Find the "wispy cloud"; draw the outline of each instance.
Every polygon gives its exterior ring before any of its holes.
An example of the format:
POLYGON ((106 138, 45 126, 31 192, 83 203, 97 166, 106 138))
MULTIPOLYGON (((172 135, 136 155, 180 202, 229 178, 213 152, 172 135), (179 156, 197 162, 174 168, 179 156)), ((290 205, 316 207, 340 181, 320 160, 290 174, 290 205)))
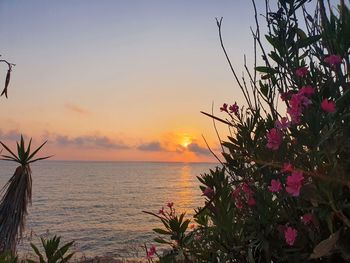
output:
POLYGON ((130 148, 128 145, 121 141, 115 141, 110 138, 106 136, 86 136, 70 137, 63 135, 57 135, 55 139, 55 143, 62 146, 76 146, 88 148, 114 149, 126 149, 130 148))
MULTIPOLYGON (((0 140, 2 140, 7 141, 5 140, 12 141, 19 141, 21 136, 21 134, 20 132, 16 130, 4 131, 0 130, 0 140)), ((25 139, 28 137, 24 134, 22 134, 25 139)))
POLYGON ((66 109, 72 112, 79 113, 77 114, 84 115, 89 115, 90 113, 91 112, 77 105, 71 103, 67 103, 64 105, 66 109))
POLYGON ((165 151, 166 149, 162 147, 163 146, 159 143, 161 142, 154 141, 152 142, 151 142, 139 145, 137 148, 138 150, 145 151, 165 151))

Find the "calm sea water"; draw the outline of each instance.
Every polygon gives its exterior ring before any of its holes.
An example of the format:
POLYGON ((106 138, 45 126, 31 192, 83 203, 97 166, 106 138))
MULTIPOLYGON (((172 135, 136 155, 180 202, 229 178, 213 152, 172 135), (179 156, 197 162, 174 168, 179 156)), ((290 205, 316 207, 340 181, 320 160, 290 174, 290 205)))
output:
MULTIPOLYGON (((203 205, 199 183, 196 177, 214 167, 214 164, 158 163, 132 162, 89 162, 43 161, 32 166, 33 178, 33 203, 30 208, 27 220, 27 229, 24 239, 20 245, 20 251, 27 254, 30 249, 29 242, 37 242, 40 235, 53 234, 61 235, 64 241, 76 240, 75 250, 79 253, 88 256, 105 255, 117 257, 138 257, 138 251, 142 251, 139 246, 145 243, 151 243, 153 237, 152 228, 159 227, 160 223, 153 217, 142 213, 142 210, 156 212, 167 202, 174 202, 177 210, 193 214, 193 209, 203 205)), ((15 167, 12 163, 0 162, 0 186, 2 187, 11 176, 15 167)))

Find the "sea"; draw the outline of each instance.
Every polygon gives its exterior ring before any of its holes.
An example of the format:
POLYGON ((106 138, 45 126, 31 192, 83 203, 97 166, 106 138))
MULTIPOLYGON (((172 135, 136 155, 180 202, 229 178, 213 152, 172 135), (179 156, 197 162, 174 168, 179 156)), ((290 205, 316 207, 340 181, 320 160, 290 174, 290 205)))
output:
MULTIPOLYGON (((31 166, 33 183, 32 204, 29 208, 26 225, 26 231, 18 247, 19 253, 26 255, 31 253, 30 242, 40 245, 40 237, 51 237, 55 235, 61 236, 62 244, 74 240, 74 250, 78 256, 84 257, 105 256, 120 258, 144 258, 144 245, 152 246, 155 235, 151 229, 162 227, 161 222, 156 218, 142 211, 147 211, 156 213, 169 202, 173 202, 177 212, 186 212, 186 217, 191 218, 195 209, 204 205, 204 201, 197 176, 206 173, 215 168, 216 164, 210 163, 171 163, 149 162, 101 162, 79 161, 57 161, 48 160, 35 163, 31 166)), ((0 187, 4 186, 7 181, 12 175, 16 167, 14 163, 0 161, 0 187)))

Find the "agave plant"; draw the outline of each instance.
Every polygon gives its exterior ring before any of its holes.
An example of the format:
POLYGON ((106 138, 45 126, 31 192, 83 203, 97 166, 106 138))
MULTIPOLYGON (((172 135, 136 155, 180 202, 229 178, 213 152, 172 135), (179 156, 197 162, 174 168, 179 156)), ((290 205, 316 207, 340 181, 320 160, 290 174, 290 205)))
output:
MULTIPOLYGON (((41 237, 41 242, 44 249, 45 255, 42 254, 36 246, 32 243, 31 242, 31 246, 35 253, 39 258, 39 263, 64 263, 68 262, 69 258, 70 260, 74 254, 74 252, 69 254, 65 256, 71 246, 73 245, 74 241, 72 241, 63 245, 63 246, 59 248, 60 241, 60 237, 55 236, 52 238, 47 240, 41 237)), ((38 262, 30 259, 27 259, 27 263, 36 263, 38 262)))
POLYGON ((20 144, 17 141, 17 155, 7 147, 4 143, 0 141, 0 144, 5 148, 9 155, 2 155, 0 159, 3 160, 19 163, 19 165, 16 169, 13 175, 1 190, 2 196, 0 203, 0 252, 10 251, 13 255, 15 254, 17 241, 20 239, 25 228, 25 222, 28 204, 31 204, 32 196, 32 181, 30 164, 37 161, 49 158, 50 156, 38 158, 34 158, 40 149, 45 145, 46 141, 31 153, 31 144, 32 140, 31 139, 26 150, 23 136, 21 136, 20 144))

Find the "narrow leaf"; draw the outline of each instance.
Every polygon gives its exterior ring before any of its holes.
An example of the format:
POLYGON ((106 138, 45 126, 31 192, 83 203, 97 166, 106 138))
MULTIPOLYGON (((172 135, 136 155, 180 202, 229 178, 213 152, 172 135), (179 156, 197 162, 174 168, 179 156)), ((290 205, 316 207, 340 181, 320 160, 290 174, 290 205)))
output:
POLYGON ((231 124, 231 123, 227 121, 222 119, 215 116, 202 111, 200 111, 201 113, 214 119, 226 124, 230 126, 233 126, 233 124, 231 124))
POLYGON ((27 160, 30 161, 35 155, 47 142, 46 140, 42 145, 41 145, 29 156, 27 160))
POLYGON ((51 156, 42 157, 40 158, 34 159, 26 163, 29 163, 27 164, 32 163, 40 160, 44 160, 52 157, 55 155, 51 155, 51 156))
POLYGON ((0 144, 12 155, 17 159, 19 158, 5 145, 5 144, 0 141, 0 144))
POLYGON ((339 238, 340 233, 339 229, 338 231, 332 234, 326 239, 322 241, 314 248, 313 252, 310 256, 310 259, 316 259, 325 256, 331 252, 334 249, 337 242, 339 238))

